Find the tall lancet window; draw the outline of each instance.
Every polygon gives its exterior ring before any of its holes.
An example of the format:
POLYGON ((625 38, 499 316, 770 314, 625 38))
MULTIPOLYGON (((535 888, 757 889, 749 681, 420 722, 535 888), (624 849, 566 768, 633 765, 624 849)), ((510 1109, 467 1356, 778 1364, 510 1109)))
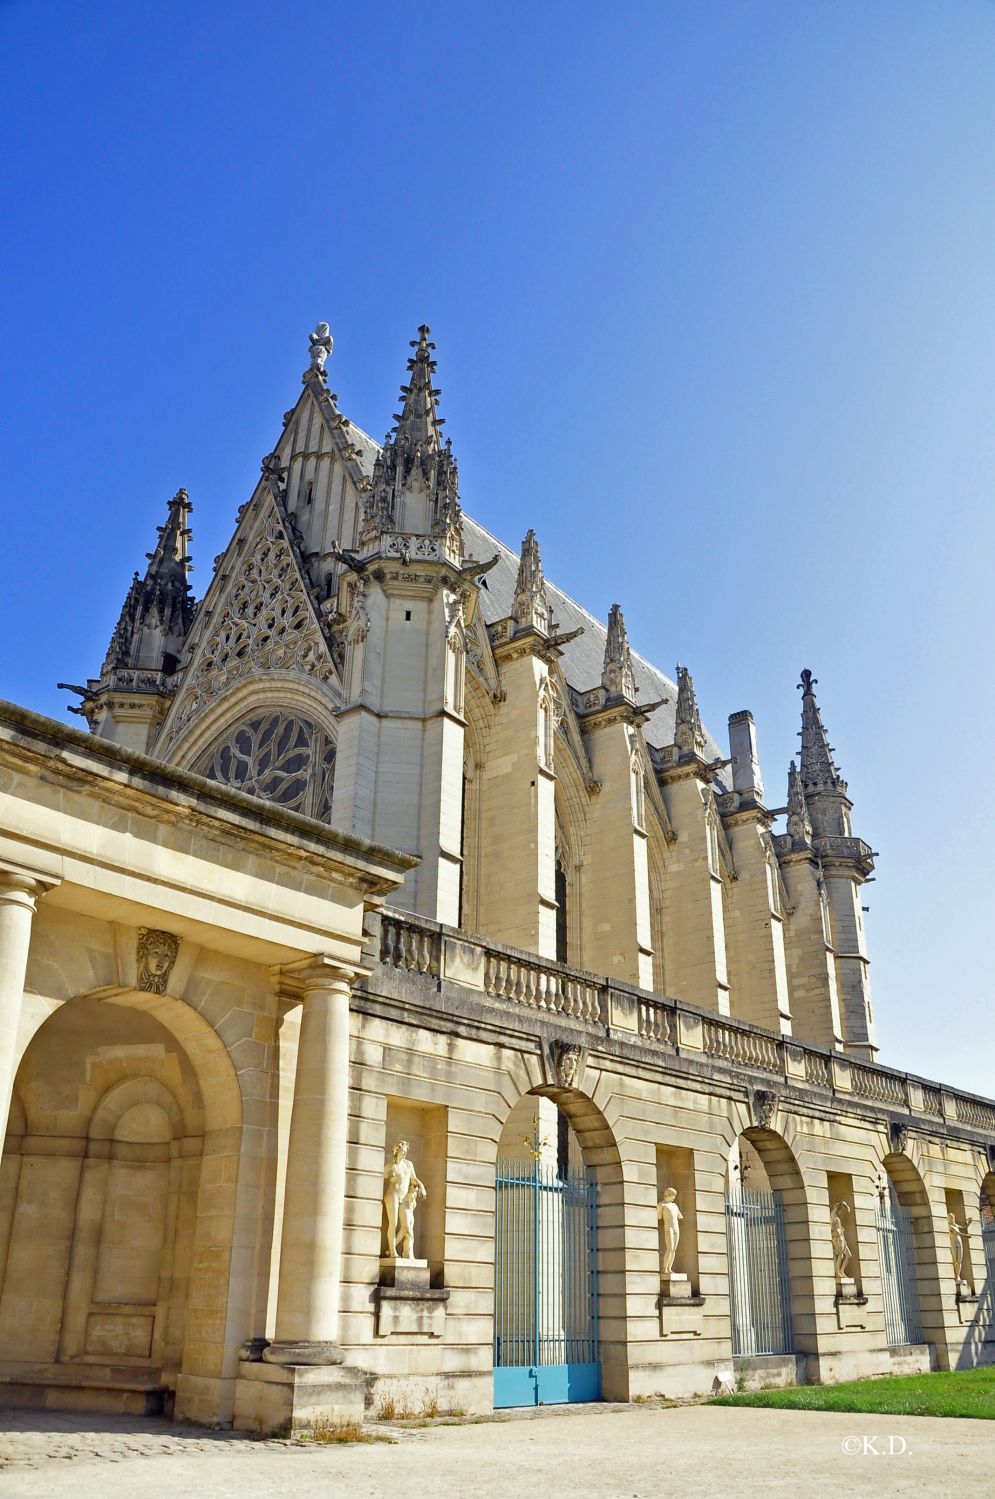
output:
POLYGON ((556 960, 562 963, 568 962, 568 885, 565 861, 561 850, 557 856, 555 868, 554 889, 556 904, 556 922, 555 926, 556 960))

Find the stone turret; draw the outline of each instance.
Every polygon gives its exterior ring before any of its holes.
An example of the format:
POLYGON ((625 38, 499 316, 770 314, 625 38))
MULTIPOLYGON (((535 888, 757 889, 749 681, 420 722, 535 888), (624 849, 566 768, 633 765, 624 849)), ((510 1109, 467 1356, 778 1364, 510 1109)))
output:
POLYGON ((187 548, 191 534, 187 522, 192 508, 185 489, 179 489, 169 502, 165 524, 157 528, 158 538, 143 578, 136 572, 119 616, 98 679, 89 679, 86 688, 70 688, 82 695, 82 705, 71 710, 84 715, 93 733, 144 751, 149 747, 171 701, 176 685, 178 668, 195 609, 188 578, 192 565, 187 548))
POLYGON ((798 685, 802 693, 801 755, 797 765, 792 761, 788 783, 787 833, 777 840, 779 860, 793 907, 791 973, 793 1006, 805 1017, 805 1033, 862 1058, 873 1059, 876 1049, 860 888, 874 870, 874 856, 868 844, 852 834, 848 788, 838 769, 815 695, 816 678, 805 668, 798 685))
POLYGON ((602 676, 602 685, 608 698, 621 698, 631 703, 635 702, 636 690, 630 649, 622 610, 618 604, 613 604, 609 613, 607 635, 602 676))
POLYGON ((401 387, 402 406, 376 460, 360 538, 361 544, 368 545, 385 533, 443 538, 447 556, 457 562, 462 556, 462 517, 458 494, 458 470, 449 439, 442 440, 441 428, 445 420, 438 415, 436 401, 441 392, 432 384, 437 365, 431 354, 436 345, 428 340, 429 326, 422 325, 411 345, 415 352, 408 362, 409 381, 401 387))

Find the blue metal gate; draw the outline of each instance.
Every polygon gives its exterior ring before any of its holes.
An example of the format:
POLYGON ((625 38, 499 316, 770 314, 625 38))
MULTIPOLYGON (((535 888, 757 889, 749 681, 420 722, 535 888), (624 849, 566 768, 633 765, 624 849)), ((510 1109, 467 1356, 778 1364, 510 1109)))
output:
POLYGON ((915 1238, 910 1214, 891 1199, 878 1206, 876 1217, 887 1345, 894 1346, 923 1343, 923 1333, 917 1285, 915 1238))
POLYGON ((732 1350, 734 1356, 789 1353, 792 1347, 786 1245, 782 1202, 776 1194, 735 1187, 727 1193, 725 1204, 728 1243, 732 1350))
POLYGON ((494 1403, 497 1408, 597 1400, 601 1396, 601 1372, 598 1341, 598 1304, 596 1239, 597 1187, 585 1171, 562 1175, 531 1162, 497 1164, 496 1192, 494 1360, 494 1403))

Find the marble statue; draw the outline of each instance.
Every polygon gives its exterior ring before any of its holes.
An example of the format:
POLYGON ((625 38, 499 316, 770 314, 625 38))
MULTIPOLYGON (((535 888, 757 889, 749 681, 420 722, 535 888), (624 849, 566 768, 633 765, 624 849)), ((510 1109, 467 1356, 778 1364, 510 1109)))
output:
POLYGON ((333 342, 328 322, 319 322, 314 332, 309 335, 310 357, 310 370, 322 372, 326 361, 333 349, 333 342))
POLYGON ((179 940, 174 934, 156 929, 139 928, 137 945, 137 970, 138 988, 143 991, 159 994, 165 993, 170 972, 177 956, 179 940))
POLYGON ((414 1231, 415 1211, 419 1193, 424 1194, 424 1189, 420 1183, 413 1183, 407 1194, 401 1199, 398 1209, 398 1241, 400 1245, 399 1259, 414 1259, 414 1231))
POLYGON ((662 1275, 669 1276, 672 1272, 680 1237, 680 1225, 683 1216, 677 1203, 677 1192, 672 1186, 664 1190, 662 1199, 657 1207, 658 1219, 663 1225, 664 1248, 662 1266, 662 1275))
POLYGON ((955 1277, 959 1283, 962 1275, 964 1252, 963 1236, 967 1234, 972 1220, 968 1218, 963 1225, 959 1224, 955 1215, 952 1211, 948 1216, 951 1251, 955 1277))
POLYGON ((836 1278, 841 1281, 845 1279, 852 1256, 846 1237, 843 1214, 849 1212, 849 1205, 844 1201, 839 1201, 831 1207, 831 1230, 836 1278))
POLYGON ((426 1189, 417 1177, 413 1164, 408 1158, 408 1142, 400 1139, 394 1146, 391 1163, 384 1168, 384 1205, 387 1221, 387 1254, 391 1257, 410 1260, 413 1256, 415 1209, 419 1198, 424 1199, 427 1195, 426 1189))

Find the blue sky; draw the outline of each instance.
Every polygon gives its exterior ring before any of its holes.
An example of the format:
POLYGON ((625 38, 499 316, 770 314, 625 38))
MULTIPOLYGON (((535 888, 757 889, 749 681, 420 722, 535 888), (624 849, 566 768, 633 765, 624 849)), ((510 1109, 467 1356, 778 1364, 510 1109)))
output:
POLYGON ((618 599, 637 648, 670 671, 678 659, 693 668, 705 720, 722 741, 729 711, 753 709, 770 801, 780 805, 799 720, 798 671, 809 665, 855 806, 854 829, 880 851, 878 879, 865 893, 883 1061, 992 1093, 992 585, 995 431, 995 5, 964 0, 755 0, 745 3, 344 4, 0 1, 6 183, 0 237, 0 407, 6 420, 6 584, 0 595, 0 694, 62 718, 66 699, 53 685, 97 672, 132 570, 143 565, 167 498, 183 483, 191 493, 199 593, 298 391, 310 327, 327 318, 337 341, 330 372, 345 413, 379 438, 388 425, 415 326, 430 322, 465 507, 513 545, 534 525, 550 575, 601 616, 618 599))

